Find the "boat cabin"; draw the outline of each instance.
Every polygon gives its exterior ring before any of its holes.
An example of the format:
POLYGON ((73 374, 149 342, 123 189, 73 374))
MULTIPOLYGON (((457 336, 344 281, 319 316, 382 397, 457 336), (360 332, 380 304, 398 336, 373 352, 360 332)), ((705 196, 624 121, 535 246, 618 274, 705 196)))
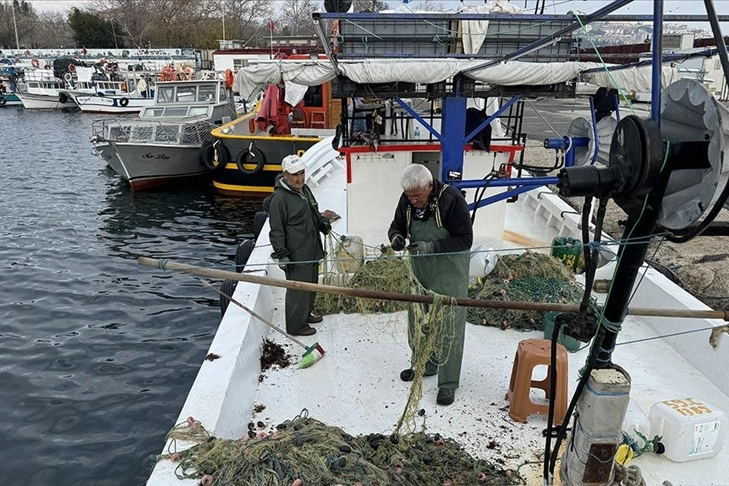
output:
POLYGON ((202 80, 198 81, 172 81, 160 82, 155 85, 155 105, 143 108, 139 118, 146 119, 180 118, 195 117, 214 119, 219 112, 228 111, 222 109, 232 102, 232 95, 226 88, 223 80, 202 80))

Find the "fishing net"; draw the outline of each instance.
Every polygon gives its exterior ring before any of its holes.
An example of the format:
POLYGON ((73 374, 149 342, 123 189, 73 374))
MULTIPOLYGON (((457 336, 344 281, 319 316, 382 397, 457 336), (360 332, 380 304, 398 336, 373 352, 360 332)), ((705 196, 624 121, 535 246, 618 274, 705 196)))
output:
MULTIPOLYGON (((349 288, 357 288, 376 291, 409 293, 412 285, 417 283, 406 260, 385 254, 377 258, 367 261, 357 269, 351 277, 343 279, 340 273, 334 272, 325 273, 323 283, 329 285, 342 285, 349 288)), ((361 314, 395 312, 407 309, 407 302, 370 299, 363 299, 335 294, 317 293, 314 308, 317 313, 327 315, 341 312, 348 313, 363 313, 361 314)))
POLYGON ((325 485, 345 484, 350 485, 467 485, 480 484, 494 486, 524 484, 518 475, 486 460, 476 459, 467 454, 456 441, 434 434, 420 432, 401 435, 368 434, 352 436, 340 428, 329 426, 313 418, 304 410, 299 416, 278 425, 269 435, 263 432, 235 440, 213 438, 199 422, 191 418, 173 429, 167 438, 195 441, 196 445, 184 451, 162 456, 177 462, 176 474, 178 478, 199 479, 200 483, 231 486, 325 485))
MULTIPOLYGON (((512 254, 501 256, 492 272, 486 276, 478 278, 477 283, 469 287, 469 297, 484 300, 517 301, 575 304, 580 302, 583 296, 584 288, 576 282, 572 273, 559 259, 548 255, 527 251, 520 254, 512 254)), ((515 309, 491 309, 470 307, 468 311, 468 322, 507 329, 528 330, 543 330, 543 312, 515 309)))

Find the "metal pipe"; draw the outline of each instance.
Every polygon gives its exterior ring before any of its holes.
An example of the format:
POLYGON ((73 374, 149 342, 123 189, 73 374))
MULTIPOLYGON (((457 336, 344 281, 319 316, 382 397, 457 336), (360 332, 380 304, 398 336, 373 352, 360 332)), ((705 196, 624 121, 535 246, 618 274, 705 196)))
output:
POLYGON ((321 21, 312 15, 314 21, 316 33, 319 38, 326 55, 334 68, 338 76, 342 74, 342 73, 338 65, 337 59, 332 50, 327 39, 322 26, 321 21))
MULTIPOLYGON (((489 187, 520 186, 529 186, 532 188, 547 185, 555 185, 559 182, 559 178, 555 176, 556 177, 537 177, 515 178, 504 178, 494 179, 489 182, 489 187)), ((484 184, 484 179, 477 179, 475 180, 459 180, 449 181, 449 184, 461 189, 476 188, 481 188, 484 184)))
MULTIPOLYGON (((493 14, 464 14, 434 13, 390 13, 386 14, 368 13, 332 13, 317 12, 311 14, 315 20, 324 19, 347 19, 352 21, 365 20, 380 20, 384 17, 388 19, 399 20, 411 20, 415 18, 427 20, 489 20, 493 21, 502 20, 520 21, 531 20, 539 22, 562 21, 573 21, 575 16, 567 15, 493 14)), ((598 20, 602 22, 649 22, 653 21, 653 15, 643 14, 618 14, 614 15, 606 15, 598 20)), ((709 19, 707 15, 664 15, 663 22, 707 22, 709 19)), ((729 15, 717 15, 718 22, 729 22, 729 15)))
POLYGON ((729 79, 729 57, 727 54, 727 48, 720 28, 718 17, 715 12, 712 0, 704 0, 709 20, 716 44, 725 79, 729 79))
POLYGON ((661 93, 662 85, 662 35, 663 13, 663 0, 654 0, 653 25, 653 34, 652 47, 653 51, 652 60, 652 86, 651 109, 651 118, 660 126, 661 93))

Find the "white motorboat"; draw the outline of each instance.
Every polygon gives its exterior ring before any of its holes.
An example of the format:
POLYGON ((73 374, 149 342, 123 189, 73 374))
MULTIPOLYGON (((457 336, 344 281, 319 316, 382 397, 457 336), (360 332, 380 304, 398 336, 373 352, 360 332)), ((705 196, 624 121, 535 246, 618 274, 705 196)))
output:
POLYGON ((154 103, 141 109, 138 119, 110 119, 96 120, 92 125, 92 143, 96 152, 112 169, 129 182, 133 190, 141 190, 177 183, 199 180, 209 173, 209 169, 200 163, 199 153, 203 142, 211 139, 210 131, 217 126, 230 121, 235 117, 235 107, 232 96, 222 80, 161 81, 155 85, 154 103))

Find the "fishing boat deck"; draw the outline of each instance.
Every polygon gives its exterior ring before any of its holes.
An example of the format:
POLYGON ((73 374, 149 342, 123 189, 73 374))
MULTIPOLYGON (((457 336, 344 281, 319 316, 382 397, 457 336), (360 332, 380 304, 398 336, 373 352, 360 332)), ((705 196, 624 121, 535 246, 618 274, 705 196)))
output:
MULTIPOLYGON (((326 316, 314 336, 300 338, 307 344, 319 343, 327 354, 310 368, 298 370, 295 365, 259 372, 260 343, 263 338, 279 343, 295 359, 303 350, 231 303, 209 350, 221 359, 205 361, 179 417, 193 416, 217 437, 238 438, 247 433, 249 423, 263 422, 266 432, 306 410, 310 416, 352 434, 391 433, 405 407, 410 384, 400 381, 398 373, 409 365, 405 312, 372 315, 342 314, 326 316)), ((505 396, 518 343, 523 339, 543 337, 541 332, 518 332, 468 324, 460 385, 453 405, 446 407, 436 405, 437 378, 425 378, 421 406, 425 413, 410 425, 457 440, 467 452, 518 472, 529 485, 542 485, 545 416, 532 415, 525 424, 510 420, 505 396)), ((722 336, 716 349, 708 345, 709 330, 667 339, 654 339, 678 330, 701 329, 718 323, 704 320, 627 317, 612 359, 627 370, 632 379, 631 396, 647 414, 651 406, 658 401, 691 397, 708 402, 718 409, 729 412, 726 380, 722 378, 722 354, 726 354, 727 338, 722 336), (701 350, 682 356, 681 349, 701 350)), ((547 189, 539 189, 506 208, 504 239, 481 242, 495 248, 547 247, 556 234, 574 233, 579 218, 565 203, 547 189)), ((681 464, 648 452, 630 463, 639 466, 648 486, 670 481, 674 485, 724 485, 729 477, 729 447, 725 446, 716 457, 681 464)), ((632 306, 703 309, 707 307, 649 268, 632 306)), ((284 289, 239 282, 234 296, 277 326, 284 328, 284 289)), ((335 171, 314 188, 322 210, 331 208, 344 217, 333 225, 334 232, 345 233, 347 215, 340 177, 335 171)), ((284 275, 271 261, 266 225, 245 268, 257 274, 280 278, 284 275)), ((148 485, 195 484, 193 480, 178 481, 173 474, 175 464, 165 460, 159 462, 148 485)), ((569 396, 573 393, 588 350, 584 349, 569 355, 569 396)), ((543 398, 543 394, 532 390, 532 398, 543 398)), ((177 448, 192 445, 177 442, 177 448)))

